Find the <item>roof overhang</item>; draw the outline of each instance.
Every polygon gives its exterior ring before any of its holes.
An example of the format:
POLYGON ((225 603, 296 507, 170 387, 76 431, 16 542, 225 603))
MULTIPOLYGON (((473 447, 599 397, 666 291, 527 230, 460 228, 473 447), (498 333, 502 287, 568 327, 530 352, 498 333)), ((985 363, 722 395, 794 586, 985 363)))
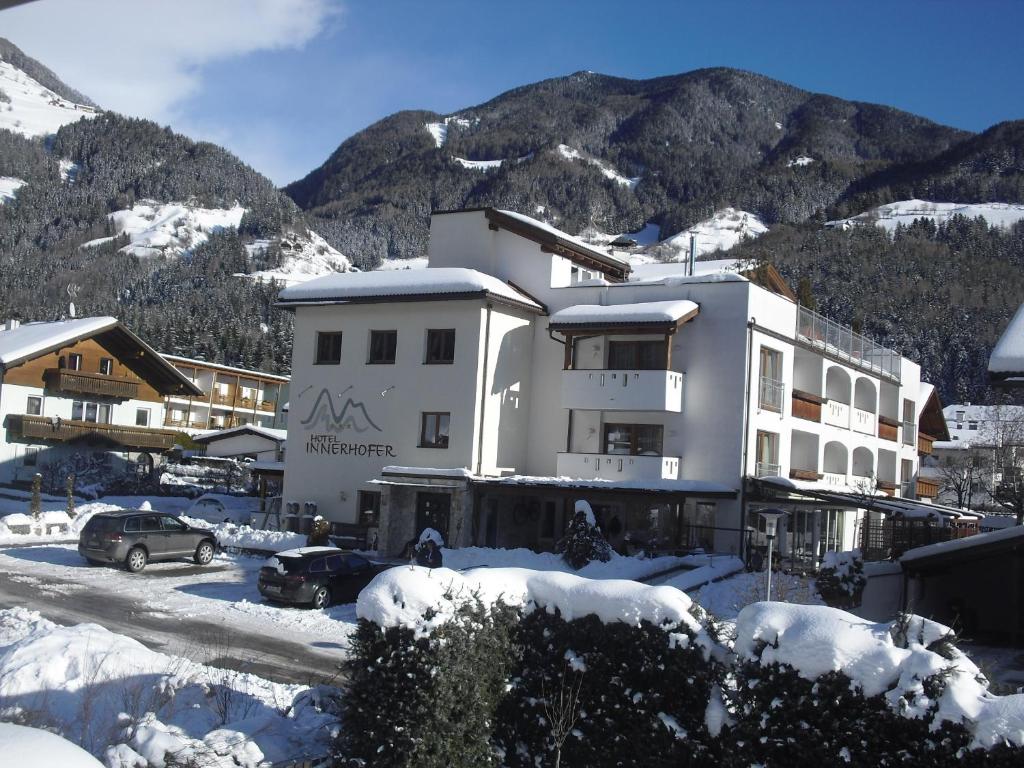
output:
POLYGON ((471 481, 474 488, 489 492, 495 492, 505 495, 523 495, 540 492, 548 495, 566 497, 579 497, 582 493, 606 496, 618 496, 655 497, 665 500, 690 498, 735 499, 739 492, 718 484, 687 481, 666 481, 647 483, 643 481, 606 481, 595 479, 581 479, 514 476, 502 478, 475 478, 471 481))
POLYGON ((485 290, 467 292, 445 293, 431 293, 363 296, 353 297, 339 296, 334 298, 328 297, 313 299, 299 299, 289 300, 279 298, 273 306, 288 311, 294 311, 296 307, 309 306, 331 306, 407 302, 420 302, 466 300, 484 300, 537 314, 544 314, 544 309, 531 303, 527 300, 520 302, 513 299, 495 294, 485 290))
POLYGON ((119 321, 117 324, 95 335, 97 341, 117 356, 119 360, 156 389, 162 395, 204 396, 203 390, 193 383, 161 355, 119 321))
MULTIPOLYGON (((600 319, 600 312, 595 313, 593 317, 585 320, 577 321, 568 320, 558 321, 556 312, 549 324, 549 329, 567 336, 618 334, 625 335, 661 334, 674 334, 681 326, 695 318, 699 314, 700 306, 692 302, 678 302, 692 305, 673 318, 650 321, 627 320, 615 321, 613 315, 609 315, 607 319, 600 319)), ((642 307, 643 303, 626 306, 642 307)))
POLYGON ((933 388, 921 411, 919 422, 919 431, 937 440, 948 441, 950 437, 942 406, 937 390, 933 388))
POLYGON ((508 214, 495 208, 484 208, 484 214, 492 230, 499 230, 503 229, 540 244, 544 252, 563 257, 585 268, 599 271, 611 282, 625 282, 631 270, 629 264, 597 249, 588 247, 576 240, 558 234, 557 230, 532 224, 528 221, 508 214))

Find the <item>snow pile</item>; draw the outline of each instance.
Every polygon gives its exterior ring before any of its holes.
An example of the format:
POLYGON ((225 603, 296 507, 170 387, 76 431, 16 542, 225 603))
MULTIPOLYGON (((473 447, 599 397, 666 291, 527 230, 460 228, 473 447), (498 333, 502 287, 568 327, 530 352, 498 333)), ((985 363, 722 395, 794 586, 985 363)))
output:
POLYGON ((213 524, 201 519, 182 516, 182 520, 195 527, 211 530, 222 548, 235 548, 282 552, 302 547, 307 541, 307 535, 294 532, 263 530, 228 522, 224 522, 213 524))
POLYGON ((850 218, 826 222, 827 227, 846 229, 852 226, 876 225, 892 232, 899 223, 907 227, 919 218, 929 219, 937 225, 947 222, 955 215, 961 215, 971 219, 982 217, 990 226, 1007 228, 1024 218, 1024 205, 1003 203, 979 203, 975 204, 936 202, 914 199, 882 205, 850 218))
POLYGON ((556 571, 570 573, 592 579, 642 579, 671 569, 689 565, 697 567, 705 563, 701 556, 665 556, 654 558, 626 557, 612 552, 610 562, 592 562, 575 572, 559 554, 551 552, 534 552, 526 548, 500 549, 477 547, 463 547, 455 549, 446 549, 444 555, 445 565, 459 571, 483 567, 529 569, 540 571, 556 571))
POLYGON ((428 541, 433 541, 437 547, 444 547, 444 540, 441 534, 437 530, 428 527, 423 530, 418 539, 417 546, 423 546, 428 541))
POLYGON ((247 673, 220 669, 152 651, 136 641, 93 624, 61 627, 22 607, 0 611, 0 717, 20 719, 61 732, 64 737, 107 759, 108 764, 161 768, 173 759, 175 765, 190 761, 214 768, 244 766, 326 754, 337 718, 319 706, 333 691, 273 683, 247 673))
POLYGON ((16 194, 18 189, 26 183, 24 180, 14 177, 0 176, 0 206, 9 200, 13 200, 16 194))
POLYGON ((946 657, 931 649, 952 635, 950 628, 919 617, 909 617, 907 623, 874 623, 833 608, 760 602, 742 609, 737 621, 734 651, 741 660, 756 662, 765 667, 775 663, 792 667, 800 676, 812 681, 830 672, 843 672, 867 698, 884 694, 893 710, 907 717, 929 717, 933 708, 935 726, 944 721, 964 724, 974 733, 974 746, 989 748, 1006 740, 1017 746, 1024 745, 1024 693, 1000 698, 987 692, 987 682, 972 661, 951 647, 946 657), (945 685, 935 701, 925 693, 924 681, 933 676, 941 676, 945 685))
POLYGON ((10 63, 0 60, 0 89, 9 96, 10 102, 0 102, 0 128, 28 137, 45 136, 56 133, 60 126, 97 115, 97 110, 88 106, 75 104, 49 90, 10 63))
POLYGON ((690 612, 692 602, 686 594, 672 587, 650 586, 623 579, 594 580, 567 573, 543 572, 517 568, 488 568, 459 573, 448 568, 432 569, 402 566, 382 572, 360 593, 357 603, 357 616, 383 627, 399 626, 426 633, 449 620, 464 601, 479 597, 486 605, 500 602, 529 611, 540 609, 553 614, 556 610, 567 621, 594 614, 604 623, 623 622, 637 627, 644 620, 656 625, 683 626, 698 633, 703 630, 690 612))
POLYGON ((77 539, 81 531, 92 516, 98 513, 116 511, 123 508, 114 504, 98 502, 94 502, 76 506, 76 515, 72 520, 63 509, 45 510, 41 512, 38 521, 28 514, 22 513, 12 513, 0 517, 0 545, 18 545, 77 539), (20 529, 27 526, 31 533, 13 533, 11 529, 16 527, 20 529))
POLYGON ((557 148, 557 153, 564 158, 571 161, 581 161, 597 167, 604 176, 618 184, 633 189, 640 183, 641 177, 626 177, 609 164, 581 151, 560 143, 557 148))
MULTIPOLYGON (((214 209, 200 208, 177 202, 161 203, 150 200, 136 202, 132 209, 116 211, 108 215, 117 236, 128 235, 129 243, 120 251, 142 258, 162 255, 167 256, 177 256, 189 252, 209 239, 212 233, 228 228, 237 228, 246 209, 237 204, 229 209, 214 209)), ((83 243, 83 248, 94 247, 111 241, 114 237, 104 237, 83 243)))
POLYGON ((994 348, 989 361, 988 369, 990 373, 1024 375, 1024 304, 1022 304, 1014 316, 994 348))
MULTIPOLYGON (((282 237, 279 242, 281 250, 281 264, 274 269, 259 271, 241 276, 260 281, 274 281, 285 286, 302 283, 317 277, 339 272, 348 272, 351 268, 351 262, 314 231, 310 230, 305 236, 293 233, 282 237)), ((251 259, 269 247, 270 241, 262 240, 246 247, 251 259)))
POLYGON ((810 165, 814 163, 814 159, 810 157, 801 155, 787 162, 787 167, 801 167, 810 165))
POLYGON ((3 746, 4 757, 8 764, 22 768, 50 768, 55 765, 64 768, 102 768, 102 764, 81 748, 54 734, 44 730, 4 722, 0 722, 0 742, 3 746))

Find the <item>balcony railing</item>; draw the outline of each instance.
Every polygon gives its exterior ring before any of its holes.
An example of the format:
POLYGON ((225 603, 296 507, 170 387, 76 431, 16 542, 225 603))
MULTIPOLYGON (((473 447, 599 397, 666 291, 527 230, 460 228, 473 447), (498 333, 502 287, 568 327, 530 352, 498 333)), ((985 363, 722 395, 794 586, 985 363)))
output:
POLYGON ((855 407, 852 412, 852 430, 864 434, 875 435, 875 414, 855 407))
POLYGON ((822 480, 824 484, 833 487, 842 487, 848 485, 848 479, 846 473, 831 472, 826 470, 822 475, 822 480))
POLYGON ((682 409, 683 374, 669 370, 597 370, 575 369, 564 371, 562 375, 562 404, 564 408, 587 410, 624 410, 637 411, 652 410, 679 413, 682 409))
POLYGON ((755 469, 756 477, 760 478, 765 477, 775 477, 779 476, 781 469, 780 465, 778 463, 774 463, 762 461, 757 461, 755 469))
POLYGON ((916 485, 913 480, 905 480, 900 483, 900 496, 903 498, 908 498, 912 499, 915 495, 916 485))
POLYGON ((794 389, 792 392, 792 413, 793 417, 820 423, 822 410, 822 399, 818 396, 803 392, 794 389))
POLYGON ((855 332, 850 328, 827 318, 805 307, 799 306, 797 316, 797 338, 806 342, 833 356, 880 375, 899 381, 901 372, 901 358, 899 354, 855 332))
POLYGON ((878 437, 882 439, 894 442, 898 441, 898 427, 897 423, 883 416, 878 416, 878 437))
POLYGON ((904 421, 902 425, 903 441, 905 445, 911 446, 915 445, 917 434, 916 424, 913 422, 904 421))
POLYGON ((850 428, 850 406, 843 402, 832 400, 826 400, 822 420, 824 424, 846 429, 850 428))
POLYGON ((789 472, 789 478, 807 481, 816 481, 822 478, 822 475, 818 473, 816 469, 811 469, 791 468, 789 472))
POLYGON ((270 412, 274 412, 276 410, 274 401, 268 401, 264 400, 259 403, 259 410, 270 412))
POLYGON ((83 394, 110 397, 124 399, 135 399, 138 394, 139 382, 127 378, 108 376, 102 374, 64 369, 54 368, 45 370, 44 377, 47 387, 52 389, 75 394, 83 394))
POLYGON ((579 478, 619 480, 637 480, 678 479, 680 462, 679 457, 614 454, 561 453, 557 454, 557 472, 559 476, 579 478))
POLYGON ((166 430, 68 420, 51 417, 12 414, 7 417, 5 424, 10 431, 24 439, 60 442, 79 440, 90 441, 103 441, 131 448, 167 450, 174 446, 176 439, 176 433, 166 430))
POLYGON ((928 435, 923 434, 919 434, 918 439, 918 454, 924 456, 931 455, 933 452, 933 446, 934 438, 928 435))
POLYGON ((916 494, 918 498, 924 498, 933 499, 937 497, 939 493, 939 483, 930 479, 918 478, 916 481, 916 494))
POLYGON ((769 409, 780 413, 782 409, 785 387, 782 381, 761 375, 759 389, 759 406, 763 409, 769 409))

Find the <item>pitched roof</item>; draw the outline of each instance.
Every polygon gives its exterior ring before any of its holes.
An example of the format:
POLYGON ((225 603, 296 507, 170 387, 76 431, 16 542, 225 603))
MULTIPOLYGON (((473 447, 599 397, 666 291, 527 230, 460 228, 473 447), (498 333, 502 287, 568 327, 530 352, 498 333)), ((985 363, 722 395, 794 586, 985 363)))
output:
POLYGON ((244 434, 253 434, 280 443, 287 439, 287 430, 269 428, 251 424, 247 424, 234 427, 207 432, 192 438, 195 443, 207 443, 244 434))
POLYGON ((428 268, 419 270, 408 270, 334 273, 286 288, 279 295, 279 306, 284 307, 313 304, 336 304, 412 300, 443 300, 457 298, 489 297, 505 303, 539 312, 544 310, 539 304, 521 292, 493 276, 468 268, 428 268))
POLYGON ((7 369, 29 360, 58 350, 85 338, 93 338, 107 349, 125 365, 164 395, 177 394, 200 396, 204 393, 140 338, 115 318, 107 316, 56 321, 26 323, 10 330, 0 330, 0 368, 7 369))

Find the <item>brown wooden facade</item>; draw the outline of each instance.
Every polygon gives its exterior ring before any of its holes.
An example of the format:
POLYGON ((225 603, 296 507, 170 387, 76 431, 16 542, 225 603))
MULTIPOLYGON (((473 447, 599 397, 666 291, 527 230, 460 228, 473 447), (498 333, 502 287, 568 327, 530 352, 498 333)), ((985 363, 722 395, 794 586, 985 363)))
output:
POLYGON ((114 424, 106 424, 37 416, 12 414, 7 417, 5 425, 11 435, 26 441, 69 442, 78 441, 118 446, 128 449, 157 450, 161 451, 168 450, 175 445, 177 434, 171 431, 114 424))

